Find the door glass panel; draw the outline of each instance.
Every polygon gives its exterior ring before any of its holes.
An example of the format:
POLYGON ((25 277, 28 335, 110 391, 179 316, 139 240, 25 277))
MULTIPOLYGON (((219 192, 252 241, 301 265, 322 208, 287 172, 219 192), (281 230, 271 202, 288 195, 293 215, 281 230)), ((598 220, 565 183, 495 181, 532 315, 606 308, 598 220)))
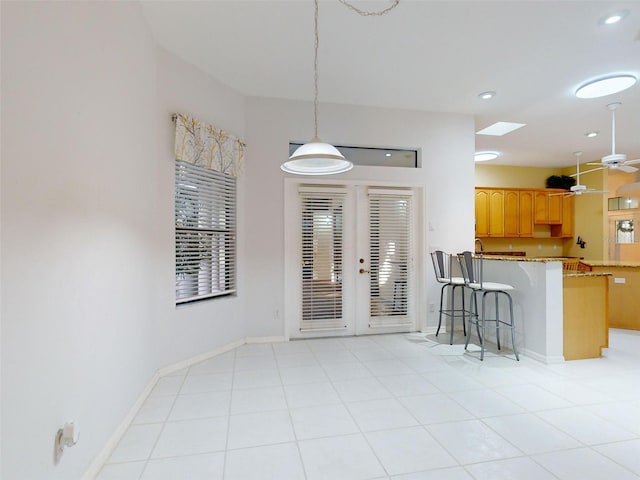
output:
POLYGON ((615 243, 634 243, 634 221, 630 219, 624 219, 620 220, 615 220, 615 243))
POLYGON ((301 201, 302 289, 301 331, 345 326, 342 317, 342 298, 343 206, 344 200, 343 195, 311 192, 300 192, 301 201))
POLYGON ((370 313, 373 324, 376 318, 380 321, 384 318, 393 317, 393 322, 398 323, 400 317, 408 318, 408 301, 410 297, 409 286, 409 279, 411 256, 411 217, 412 197, 399 194, 376 194, 369 192, 369 206, 370 264, 371 268, 370 281, 370 313))

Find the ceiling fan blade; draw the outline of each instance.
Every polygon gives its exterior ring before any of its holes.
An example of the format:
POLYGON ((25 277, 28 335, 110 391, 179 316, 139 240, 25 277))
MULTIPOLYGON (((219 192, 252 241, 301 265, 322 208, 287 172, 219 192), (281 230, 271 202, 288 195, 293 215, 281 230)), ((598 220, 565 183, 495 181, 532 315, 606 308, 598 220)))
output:
POLYGON ((587 162, 586 165, 596 165, 601 166, 604 165, 600 162, 587 162))
POLYGON ((628 160, 624 162, 624 165, 631 165, 640 164, 640 158, 638 159, 628 160))
POLYGON ((624 172, 629 173, 637 172, 639 169, 635 167, 631 166, 629 166, 625 163, 618 166, 618 169, 624 172))
MULTIPOLYGON (((599 168, 589 169, 591 170, 581 171, 580 173, 581 175, 584 174, 600 170, 608 168, 605 166, 600 166, 599 168)), ((636 167, 632 167, 630 168, 634 168, 636 167)), ((573 176, 575 175, 570 175, 573 176)))

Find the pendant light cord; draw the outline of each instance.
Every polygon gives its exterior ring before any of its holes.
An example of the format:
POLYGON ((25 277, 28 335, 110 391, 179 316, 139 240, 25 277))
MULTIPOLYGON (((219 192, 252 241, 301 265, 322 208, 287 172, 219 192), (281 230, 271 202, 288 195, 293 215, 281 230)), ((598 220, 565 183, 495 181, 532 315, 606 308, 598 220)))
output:
MULTIPOLYGON (((319 0, 314 0, 315 7, 314 18, 314 85, 314 134, 313 141, 319 141, 318 132, 318 60, 319 38, 319 29, 318 25, 319 13, 319 0)), ((397 6, 400 0, 392 0, 392 4, 386 9, 379 11, 364 11, 352 5, 345 0, 339 0, 343 5, 362 16, 381 16, 386 14, 397 6)))
POLYGON ((400 0, 393 0, 391 5, 387 8, 380 11, 365 11, 357 8, 349 3, 345 0, 340 0, 338 1, 348 8, 362 16, 381 16, 386 14, 393 9, 398 5, 400 0))
POLYGON ((315 36, 314 51, 314 133, 313 142, 319 142, 318 131, 318 57, 319 39, 318 16, 319 9, 318 0, 315 0, 314 29, 315 36))

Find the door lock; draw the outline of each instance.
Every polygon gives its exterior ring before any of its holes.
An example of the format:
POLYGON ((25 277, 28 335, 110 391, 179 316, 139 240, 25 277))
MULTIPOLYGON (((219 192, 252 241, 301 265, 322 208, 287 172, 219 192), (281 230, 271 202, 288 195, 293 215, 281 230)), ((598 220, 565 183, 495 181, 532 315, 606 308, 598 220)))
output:
POLYGON ((360 274, 369 273, 371 272, 368 270, 366 270, 362 268, 360 268, 359 271, 360 274))

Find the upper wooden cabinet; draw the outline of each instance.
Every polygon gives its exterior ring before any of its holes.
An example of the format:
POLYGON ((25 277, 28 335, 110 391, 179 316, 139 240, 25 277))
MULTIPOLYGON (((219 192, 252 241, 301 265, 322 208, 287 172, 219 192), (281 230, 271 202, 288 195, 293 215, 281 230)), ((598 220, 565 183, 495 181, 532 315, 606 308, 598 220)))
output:
MULTIPOLYGON (((564 195, 552 195, 547 191, 535 191, 534 198, 534 224, 551 225, 557 225, 562 224, 563 216, 562 212, 563 200, 564 195)), ((565 191, 553 191, 550 193, 561 193, 565 191)))
POLYGON ((562 200, 562 221, 560 225, 551 225, 551 236, 554 237, 569 238, 573 237, 574 229, 574 196, 565 195, 567 196, 559 196, 562 200))
POLYGON ((505 237, 504 229, 505 225, 504 214, 504 191, 501 189, 476 189, 475 200, 476 230, 476 236, 481 237, 505 237))
POLYGON ((533 192, 524 190, 505 190, 504 199, 504 237, 533 237, 533 192))
POLYGON ((573 197, 562 195, 550 195, 550 193, 563 193, 563 190, 540 189, 540 190, 514 188, 510 189, 490 188, 476 188, 475 202, 476 224, 476 237, 530 238, 534 238, 534 225, 550 225, 550 236, 556 238, 573 236, 573 197))

